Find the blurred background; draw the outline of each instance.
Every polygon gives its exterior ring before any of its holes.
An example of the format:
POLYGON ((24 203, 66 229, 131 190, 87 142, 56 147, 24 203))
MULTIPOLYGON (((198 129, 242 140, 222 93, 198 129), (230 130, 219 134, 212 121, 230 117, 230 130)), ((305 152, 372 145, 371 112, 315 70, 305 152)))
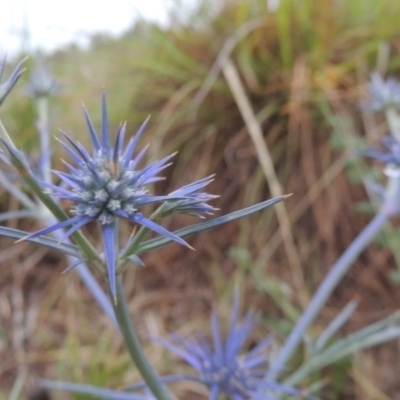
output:
MULTIPOLYGON (((116 131, 120 121, 128 121, 128 134, 133 134, 148 114, 152 117, 142 144, 151 143, 147 160, 152 161, 178 150, 174 163, 166 172, 167 179, 154 187, 156 193, 165 193, 215 172, 216 178, 207 191, 222 196, 213 202, 220 215, 263 201, 279 193, 294 193, 286 202, 283 216, 272 209, 188 239, 196 253, 174 244, 144 255, 145 269, 129 269, 124 278, 132 313, 147 352, 162 373, 170 373, 171 356, 148 340, 152 336, 163 336, 176 329, 185 336, 201 327, 207 331, 210 311, 217 304, 224 322, 228 320, 233 290, 239 282, 243 312, 252 307, 260 314, 261 322, 254 336, 254 342, 273 332, 278 349, 331 265, 369 221, 374 212, 364 184, 371 178, 381 179, 381 166, 354 156, 358 148, 377 143, 387 128, 381 116, 365 112, 359 105, 366 97, 366 84, 372 72, 398 76, 400 65, 400 6, 392 0, 238 0, 144 1, 114 0, 111 4, 91 1, 48 2, 26 1, 3 3, 0 18, 0 56, 8 54, 8 73, 18 60, 28 54, 27 71, 0 111, 3 123, 16 141, 33 159, 39 157, 34 99, 26 97, 26 84, 38 58, 43 60, 61 86, 51 105, 52 134, 57 136, 60 128, 85 143, 87 133, 81 105, 85 103, 97 127, 100 123, 100 93, 106 87, 112 131, 116 131)), ((58 253, 0 237, 0 398, 6 398, 17 379, 22 378, 28 396, 39 376, 118 388, 139 379, 123 349, 121 338, 100 311, 73 271, 61 276, 67 262, 58 253)), ((390 314, 400 306, 400 270, 399 231, 396 224, 388 226, 360 256, 311 329, 310 335, 317 334, 352 298, 359 301, 358 309, 341 333, 351 332, 390 314)), ((400 372, 399 342, 391 342, 335 364, 309 379, 324 380, 321 399, 350 399, 377 400, 400 399, 400 372)), ((180 399, 206 399, 199 386, 184 383, 176 390, 180 399)), ((19 203, 5 192, 0 192, 1 211, 18 209, 19 203)), ((168 229, 176 229, 197 221, 190 217, 175 217, 165 222, 168 229)), ((39 227, 31 220, 5 222, 7 226, 33 231, 39 227)), ((54 168, 63 168, 59 157, 66 157, 54 140, 54 168)), ((90 227, 84 231, 96 242, 99 233, 90 227)), ((305 355, 303 348, 293 360, 293 369, 305 355)), ((89 398, 57 394, 57 399, 85 399, 89 398)))

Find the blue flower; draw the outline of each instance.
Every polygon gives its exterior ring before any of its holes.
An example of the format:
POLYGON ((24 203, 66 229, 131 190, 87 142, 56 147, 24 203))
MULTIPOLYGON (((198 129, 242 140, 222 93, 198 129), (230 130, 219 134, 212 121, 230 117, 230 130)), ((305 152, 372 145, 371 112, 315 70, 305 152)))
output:
POLYGON ((6 63, 6 57, 4 57, 2 62, 0 66, 0 107, 24 71, 23 66, 24 62, 25 64, 25 59, 19 62, 17 66, 16 66, 8 80, 6 80, 3 84, 2 81, 3 75, 6 63))
MULTIPOLYGON (((135 136, 131 138, 123 151, 123 146, 126 127, 125 124, 119 127, 114 145, 110 145, 110 139, 105 95, 103 92, 102 101, 102 120, 101 139, 98 135, 86 110, 85 116, 93 148, 92 155, 79 143, 74 140, 63 131, 65 142, 59 141, 77 166, 65 162, 68 172, 54 171, 64 185, 59 186, 47 183, 42 184, 53 192, 54 196, 71 201, 75 204, 72 210, 72 217, 36 232, 25 238, 31 238, 46 234, 62 228, 70 227, 65 233, 62 240, 68 237, 83 226, 92 221, 98 221, 101 227, 111 295, 116 299, 116 283, 115 279, 118 253, 116 245, 118 235, 116 222, 118 218, 126 219, 138 224, 185 246, 190 247, 184 240, 143 215, 139 210, 142 206, 157 202, 171 202, 192 200, 190 190, 177 191, 169 195, 161 196, 155 196, 149 193, 146 185, 161 180, 159 173, 170 165, 172 154, 141 169, 138 166, 146 151, 146 147, 133 157, 138 142, 148 122, 144 122, 135 136)), ((201 180, 196 187, 204 187, 208 181, 201 180)), ((203 210, 207 210, 206 206, 199 206, 203 210)), ((210 199, 206 196, 201 198, 210 199)))
POLYGON ((363 104, 363 108, 367 110, 383 111, 389 108, 400 108, 400 85, 395 78, 390 77, 385 80, 380 74, 374 73, 371 77, 368 87, 369 95, 370 99, 363 104))
POLYGON ((172 336, 171 341, 159 339, 161 344, 176 354, 198 371, 200 376, 199 380, 210 389, 209 400, 216 400, 221 393, 228 395, 234 400, 243 400, 247 398, 269 400, 274 398, 259 393, 260 390, 264 390, 268 393, 278 393, 299 396, 300 391, 278 383, 265 381, 264 376, 268 360, 265 355, 265 351, 271 343, 271 336, 264 339, 248 352, 241 353, 241 349, 257 322, 257 318, 252 312, 248 312, 242 324, 238 326, 238 296, 235 295, 229 330, 226 340, 221 336, 219 324, 215 311, 211 319, 213 342, 213 347, 201 332, 196 338, 186 339, 176 334, 172 336))
POLYGON ((382 143, 386 147, 387 151, 373 148, 368 149, 364 151, 360 152, 360 155, 367 157, 373 158, 387 164, 391 164, 398 167, 400 166, 400 142, 396 140, 392 135, 387 135, 381 139, 382 143))

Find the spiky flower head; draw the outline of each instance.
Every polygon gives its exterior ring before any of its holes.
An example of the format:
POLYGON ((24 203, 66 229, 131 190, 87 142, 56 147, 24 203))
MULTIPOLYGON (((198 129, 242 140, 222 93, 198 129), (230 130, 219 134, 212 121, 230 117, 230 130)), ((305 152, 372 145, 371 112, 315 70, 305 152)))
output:
POLYGON ((299 396, 300 392, 293 388, 278 383, 265 381, 264 377, 268 359, 265 352, 271 343, 271 336, 264 339, 248 352, 240 352, 257 322, 257 318, 254 313, 248 312, 242 324, 238 326, 238 316, 239 312, 238 301, 237 293, 234 298, 233 307, 228 335, 224 340, 221 334, 218 318, 214 311, 211 320, 213 345, 208 342, 202 332, 196 337, 186 339, 175 333, 170 340, 158 339, 161 344, 176 354, 199 372, 199 380, 210 389, 209 400, 217 400, 222 393, 229 396, 234 400, 243 400, 247 398, 269 400, 274 399, 268 395, 260 395, 259 391, 264 389, 268 393, 279 393, 299 396))
POLYGON ((12 72, 10 77, 4 82, 2 82, 4 72, 6 64, 6 56, 5 56, 0 66, 0 106, 1 106, 12 89, 24 71, 23 66, 25 62, 25 59, 19 62, 12 72))
POLYGON ((378 73, 373 73, 371 77, 369 84, 368 83, 369 100, 363 104, 363 108, 367 110, 384 111, 390 108, 396 109, 400 108, 400 85, 396 79, 392 77, 387 78, 386 80, 378 73))
MULTIPOLYGON (((187 195, 190 191, 177 191, 169 195, 155 196, 148 192, 147 185, 160 180, 159 173, 167 167, 173 155, 168 156, 141 169, 137 167, 144 156, 147 146, 134 156, 138 142, 147 125, 147 119, 142 125, 134 137, 130 139, 125 149, 123 148, 126 125, 124 124, 119 127, 114 145, 112 146, 110 140, 105 93, 102 95, 102 120, 101 139, 98 135, 86 110, 85 116, 93 148, 92 155, 87 151, 83 145, 75 141, 66 133, 62 132, 66 142, 59 141, 77 166, 65 162, 68 172, 54 171, 66 187, 43 183, 56 197, 74 202, 72 217, 45 228, 28 236, 30 238, 49 233, 62 228, 70 227, 65 233, 63 239, 69 236, 86 224, 92 221, 100 222, 104 246, 105 259, 107 267, 111 294, 116 298, 116 283, 115 279, 118 250, 116 245, 118 232, 117 219, 122 218, 136 223, 185 246, 190 247, 184 240, 143 215, 139 210, 142 206, 157 202, 174 202, 194 199, 187 195)), ((199 182, 199 187, 206 186, 211 179, 207 178, 199 182)), ((204 196, 200 199, 208 199, 213 197, 204 196)), ((208 210, 205 205, 201 209, 208 210)))

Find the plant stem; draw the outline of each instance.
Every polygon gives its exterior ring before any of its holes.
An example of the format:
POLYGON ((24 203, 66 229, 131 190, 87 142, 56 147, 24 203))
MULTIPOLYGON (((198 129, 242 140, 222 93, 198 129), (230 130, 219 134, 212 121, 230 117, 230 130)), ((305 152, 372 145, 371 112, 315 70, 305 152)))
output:
POLYGON ((126 345, 133 361, 140 372, 147 385, 154 395, 159 400, 173 400, 172 396, 167 389, 162 383, 156 372, 147 359, 144 352, 130 318, 126 300, 123 291, 123 287, 120 276, 117 276, 116 282, 117 288, 117 301, 113 305, 115 314, 126 345))
POLYGON ((322 283, 319 287, 304 313, 299 320, 289 336, 277 357, 271 365, 267 373, 266 378, 271 381, 275 380, 282 371, 295 350, 304 337, 304 333, 317 316, 319 312, 343 276, 349 269, 355 259, 370 242, 387 221, 392 214, 383 210, 377 214, 357 237, 332 267, 322 283))

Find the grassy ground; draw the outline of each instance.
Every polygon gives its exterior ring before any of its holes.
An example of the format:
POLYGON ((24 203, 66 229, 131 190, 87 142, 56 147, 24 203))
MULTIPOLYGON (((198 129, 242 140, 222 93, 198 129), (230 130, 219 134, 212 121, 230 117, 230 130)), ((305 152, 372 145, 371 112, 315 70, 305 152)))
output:
MULTIPOLYGON (((194 14, 177 13, 172 28, 161 28, 142 22, 119 40, 97 37, 90 52, 71 48, 52 56, 53 73, 62 81, 63 91, 54 104, 54 125, 80 138, 86 133, 80 105, 83 101, 98 124, 101 88, 107 87, 111 124, 116 127, 120 120, 127 120, 130 134, 149 113, 152 121, 143 143, 151 142, 149 160, 179 150, 174 164, 167 172, 167 180, 155 188, 159 194, 214 172, 217 177, 208 190, 222 196, 213 203, 225 213, 271 197, 278 191, 292 193, 280 215, 270 210, 231 225, 191 237, 190 244, 198 250, 194 253, 174 245, 145 256, 146 269, 128 272, 125 277, 132 314, 148 353, 162 372, 169 372, 171 357, 147 341, 150 335, 163 335, 178 328, 183 335, 207 324, 210 309, 217 302, 223 315, 227 315, 234 286, 240 281, 243 309, 253 307, 263 318, 254 340, 273 331, 278 347, 328 269, 372 216, 357 210, 357 204, 368 200, 361 180, 372 171, 350 154, 360 136, 373 143, 385 129, 379 117, 363 114, 358 106, 368 74, 375 69, 395 75, 399 68, 399 8, 394 1, 339 0, 301 1, 284 0, 276 13, 267 10, 265 1, 222 1, 219 14, 212 14, 206 1, 194 14), (272 169, 266 149, 258 145, 246 120, 253 112, 272 161, 272 169), (243 88, 251 110, 239 110, 235 92, 243 88), (226 69, 228 58, 233 64, 233 75, 226 69)), ((139 379, 123 349, 120 337, 101 314, 74 274, 60 275, 66 262, 57 254, 23 244, 11 247, 12 240, 0 238, 2 277, 0 281, 0 385, 4 399, 18 376, 26 377, 26 387, 32 387, 37 376, 96 384, 116 388, 139 379)), ((315 335, 351 299, 357 298, 361 303, 344 331, 352 331, 385 316, 400 306, 400 291, 389 275, 396 270, 396 224, 364 252, 325 308, 309 335, 315 335)), ((321 399, 398 399, 399 343, 391 343, 342 362, 320 373, 326 384, 321 399)), ((34 109, 29 100, 19 100, 15 94, 3 110, 5 124, 27 151, 35 151, 34 109)), ((203 399, 200 388, 187 384, 176 387, 181 399, 203 399)), ((3 210, 18 208, 18 204, 3 193, 1 200, 3 210)), ((169 220, 169 228, 184 226, 188 219, 169 220)), ((20 229, 35 230, 32 220, 18 223, 20 229)), ((294 367, 304 355, 301 351, 294 362, 294 367)))

